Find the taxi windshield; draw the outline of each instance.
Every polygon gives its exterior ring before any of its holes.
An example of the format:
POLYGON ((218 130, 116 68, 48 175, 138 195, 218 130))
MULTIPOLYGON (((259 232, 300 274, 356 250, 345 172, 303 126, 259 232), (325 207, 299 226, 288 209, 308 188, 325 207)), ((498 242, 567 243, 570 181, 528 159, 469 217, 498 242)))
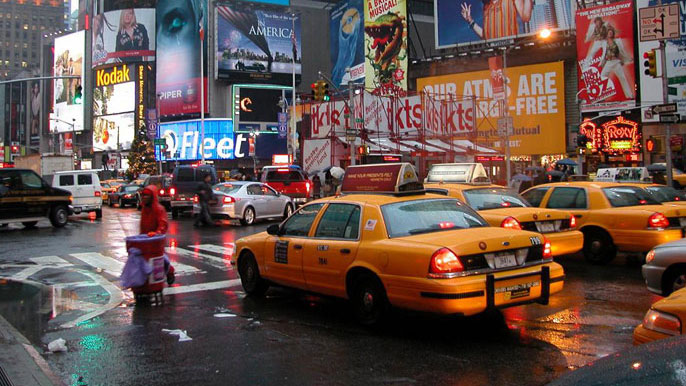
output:
POLYGON ((662 202, 667 202, 686 201, 686 194, 683 192, 671 187, 667 186, 650 186, 645 188, 657 201, 662 202))
POLYGON ((489 226, 485 220, 469 207, 454 199, 425 199, 419 200, 407 201, 384 205, 381 207, 388 234, 390 238, 455 229, 460 229, 489 226))
POLYGON ((613 207, 621 207, 645 205, 658 205, 661 203, 651 196, 648 192, 641 188, 630 186, 618 186, 616 187, 603 188, 603 192, 610 202, 613 207))
POLYGON ((530 205, 523 197, 511 190, 504 188, 482 188, 480 189, 474 189, 466 190, 463 192, 468 205, 477 210, 482 210, 512 207, 529 207, 530 205))

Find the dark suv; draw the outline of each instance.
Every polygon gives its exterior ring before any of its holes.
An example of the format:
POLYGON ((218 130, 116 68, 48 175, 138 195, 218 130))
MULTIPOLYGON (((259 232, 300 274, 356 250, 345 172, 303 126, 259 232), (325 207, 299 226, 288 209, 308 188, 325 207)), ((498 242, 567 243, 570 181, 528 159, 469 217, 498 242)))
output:
POLYGON ((209 185, 213 185, 217 183, 217 175, 214 167, 209 165, 184 165, 175 167, 172 178, 172 183, 170 189, 171 196, 170 207, 171 205, 172 218, 177 218, 179 213, 183 211, 192 211, 193 205, 193 198, 199 185, 207 174, 211 175, 212 179, 209 185))
POLYGON ((8 223, 19 222, 28 228, 33 227, 41 220, 48 218, 54 227, 62 227, 66 225, 69 215, 73 213, 70 207, 71 203, 71 193, 66 190, 52 187, 47 183, 36 173, 29 169, 0 169, 0 225, 5 227, 8 223))
POLYGON ((150 185, 155 185, 158 189, 158 199, 159 203, 165 207, 167 211, 171 211, 171 203, 173 192, 171 191, 172 183, 172 177, 161 175, 156 175, 154 176, 148 176, 144 181, 141 188, 136 192, 137 198, 136 205, 138 209, 141 209, 140 203, 141 201, 141 193, 144 188, 150 185))

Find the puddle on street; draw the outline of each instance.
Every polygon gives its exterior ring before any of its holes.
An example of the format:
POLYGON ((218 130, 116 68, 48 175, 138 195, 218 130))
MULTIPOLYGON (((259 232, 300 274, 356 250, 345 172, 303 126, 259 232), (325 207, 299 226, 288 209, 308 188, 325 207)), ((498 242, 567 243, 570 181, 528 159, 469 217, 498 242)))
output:
POLYGON ((49 321, 65 311, 77 309, 78 302, 75 292, 53 286, 24 283, 0 278, 0 314, 13 326, 32 343, 36 345, 41 345, 41 337, 47 329, 49 321))

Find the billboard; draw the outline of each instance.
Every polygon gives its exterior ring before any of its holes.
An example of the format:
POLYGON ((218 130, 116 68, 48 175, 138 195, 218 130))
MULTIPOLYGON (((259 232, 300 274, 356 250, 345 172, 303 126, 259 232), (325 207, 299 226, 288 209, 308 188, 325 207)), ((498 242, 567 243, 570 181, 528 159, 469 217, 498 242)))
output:
POLYGON ((110 63, 132 63, 144 61, 154 61, 155 57, 155 8, 136 9, 129 8, 111 11, 97 15, 93 18, 92 39, 92 67, 96 67, 110 63))
POLYGON ((463 0, 434 0, 435 30, 436 47, 440 49, 488 41, 492 41, 534 35, 543 28, 554 30, 566 30, 573 27, 573 1, 557 0, 463 0))
MULTIPOLYGON (((232 119, 207 119, 204 124, 205 138, 205 159, 211 160, 247 158, 249 151, 248 134, 234 133, 232 119)), ((190 120, 167 123, 160 123, 158 130, 158 137, 166 140, 167 148, 172 157, 168 158, 163 157, 156 146, 156 160, 176 160, 180 161, 201 159, 201 129, 199 120, 190 120)))
POLYGON ((578 10, 576 14, 577 36, 577 62, 581 107, 584 111, 624 106, 635 103, 634 46, 633 9, 632 0, 627 0, 619 2, 578 10))
POLYGON ((229 6, 216 6, 216 54, 217 60, 216 77, 234 80, 248 80, 258 82, 275 82, 291 84, 293 69, 298 79, 302 71, 301 38, 301 21, 297 16, 294 21, 290 14, 266 10, 248 9, 239 9, 229 6))
POLYGON ((407 36, 408 32, 407 23, 406 0, 379 0, 374 2, 370 1, 364 1, 365 63, 365 89, 373 90, 373 94, 386 95, 390 94, 397 95, 403 95, 407 90, 408 48, 407 36))
POLYGON ((639 153, 642 148, 642 131, 639 114, 636 110, 625 110, 613 115, 587 113, 583 115, 583 121, 580 125, 580 133, 588 137, 589 141, 588 146, 592 153, 602 152, 609 154, 639 153))
MULTIPOLYGON (((84 106, 81 101, 74 101, 76 89, 84 84, 84 68, 85 30, 55 38, 53 67, 55 76, 75 75, 80 78, 66 79, 55 79, 53 85, 53 112, 50 116, 50 127, 52 132, 84 131, 84 106)), ((82 89, 83 98, 85 98, 86 90, 82 89)))
MULTIPOLYGON (((509 111, 509 115, 513 117, 514 134, 510 137, 511 155, 533 155, 560 154, 566 151, 565 138, 566 134, 564 88, 564 74, 562 61, 515 67, 508 67, 505 75, 509 80, 505 82, 509 111)), ((503 115, 499 108, 500 101, 493 98, 490 70, 455 74, 417 79, 417 88, 431 94, 473 96, 476 100, 476 114, 472 117, 476 122, 477 145, 489 147, 503 147, 502 137, 498 135, 497 120, 503 115)))
POLYGON ((208 111, 207 96, 207 80, 204 76, 207 65, 207 45, 205 41, 202 53, 204 60, 204 68, 201 72, 201 37, 205 38, 207 27, 207 0, 190 0, 181 2, 174 0, 158 0, 156 10, 157 14, 156 25, 157 78, 156 86, 159 96, 159 104, 160 116, 170 116, 190 114, 199 114, 201 106, 201 81, 205 83, 203 99, 206 113, 208 111))
POLYGON ((135 132, 134 125, 134 112, 100 116, 93 117, 93 147, 94 151, 107 151, 126 150, 130 149, 133 141, 135 132))
POLYGON ((284 90, 280 89, 254 88, 241 87, 237 93, 238 103, 238 118, 241 123, 246 122, 255 122, 276 123, 278 120, 278 114, 281 110, 279 103, 283 95, 284 90))
POLYGON ((353 81, 364 78, 364 47, 363 14, 364 9, 362 0, 342 0, 333 7, 330 13, 330 39, 331 61, 334 65, 331 79, 335 85, 347 84, 349 80, 350 76, 346 69, 351 68, 353 81))
MULTIPOLYGON (((681 38, 666 40, 666 47, 668 90, 667 102, 677 103, 678 113, 682 116, 686 115, 686 1, 664 0, 661 5, 679 4, 680 30, 681 38)), ((643 108, 643 113, 641 117, 643 122, 658 122, 658 116, 651 113, 649 105, 662 103, 663 95, 662 79, 649 76, 644 74, 645 67, 641 66, 639 73, 641 96, 642 104, 648 106, 643 108)), ((638 55, 642 60, 644 53, 659 48, 659 41, 638 42, 638 55)), ((636 6, 637 18, 640 8, 659 5, 655 0, 636 0, 636 6)), ((660 74, 660 62, 658 58, 658 74, 660 74)), ((659 57, 659 50, 657 56, 659 57)))

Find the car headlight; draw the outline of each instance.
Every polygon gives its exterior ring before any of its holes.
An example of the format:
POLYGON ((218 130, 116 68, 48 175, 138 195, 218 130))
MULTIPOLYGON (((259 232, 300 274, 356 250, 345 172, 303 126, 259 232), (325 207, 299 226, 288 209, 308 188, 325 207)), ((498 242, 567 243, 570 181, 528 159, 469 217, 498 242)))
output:
POLYGON ((681 335, 681 323, 678 317, 652 309, 646 313, 643 322, 644 328, 670 335, 681 335))

